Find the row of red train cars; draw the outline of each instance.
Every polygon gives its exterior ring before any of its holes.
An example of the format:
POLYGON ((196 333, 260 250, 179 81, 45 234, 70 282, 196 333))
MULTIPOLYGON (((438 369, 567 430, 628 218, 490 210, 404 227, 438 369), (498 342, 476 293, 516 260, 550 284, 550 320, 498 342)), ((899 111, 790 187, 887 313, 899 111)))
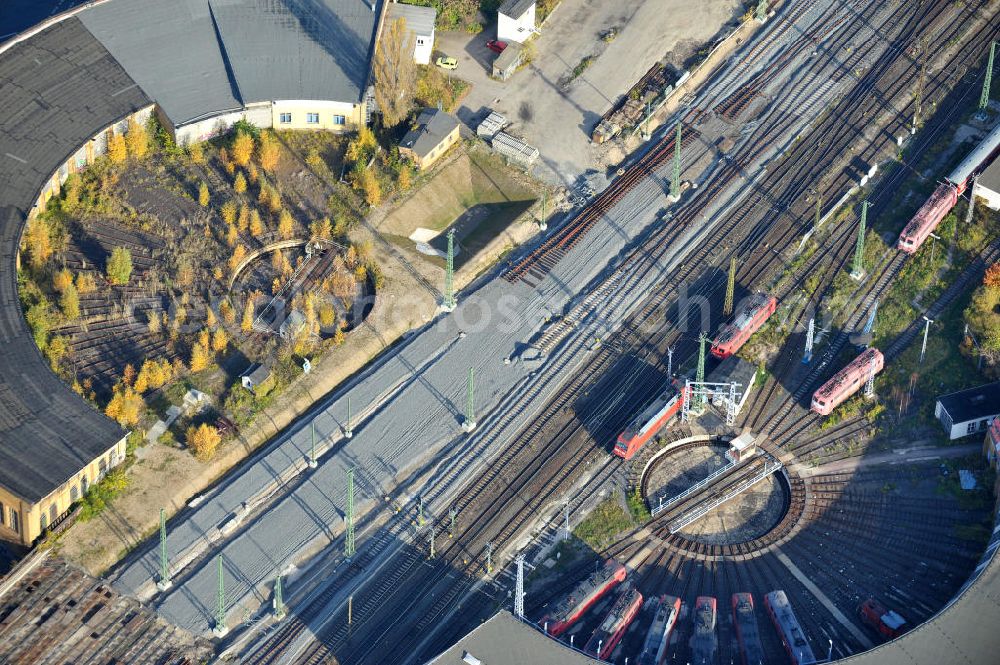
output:
MULTIPOLYGON (((562 635, 602 598, 613 590, 616 594, 611 606, 584 646, 583 652, 604 660, 610 658, 627 630, 637 617, 644 604, 642 595, 629 580, 626 568, 612 559, 584 580, 542 619, 543 630, 554 637, 562 635)), ((654 618, 646 632, 637 665, 663 665, 671 637, 681 611, 682 599, 665 595, 648 600, 654 618)), ((793 665, 802 665, 815 662, 815 657, 784 591, 776 590, 764 595, 764 605, 793 665)), ((765 661, 752 593, 735 593, 730 601, 742 665, 756 665, 765 661)), ((716 629, 717 603, 715 597, 701 596, 696 599, 692 614, 692 632, 690 640, 693 662, 714 662, 717 645, 716 629)), ((897 613, 889 611, 870 598, 860 606, 859 613, 862 619, 887 638, 897 637, 906 627, 906 622, 897 613)))

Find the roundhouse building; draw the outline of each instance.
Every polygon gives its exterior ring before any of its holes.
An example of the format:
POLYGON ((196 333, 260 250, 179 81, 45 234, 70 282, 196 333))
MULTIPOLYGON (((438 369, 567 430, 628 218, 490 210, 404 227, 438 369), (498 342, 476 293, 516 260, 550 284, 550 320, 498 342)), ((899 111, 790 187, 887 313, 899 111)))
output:
POLYGON ((0 405, 0 536, 27 545, 61 519, 92 483, 124 459, 126 432, 78 396, 54 374, 36 346, 22 312, 17 287, 20 242, 26 222, 55 194, 68 175, 105 153, 109 135, 126 131, 131 117, 143 122, 154 112, 180 143, 202 140, 223 132, 242 117, 262 127, 351 131, 367 121, 371 61, 383 14, 383 0, 96 0, 55 16, 0 43, 0 405))

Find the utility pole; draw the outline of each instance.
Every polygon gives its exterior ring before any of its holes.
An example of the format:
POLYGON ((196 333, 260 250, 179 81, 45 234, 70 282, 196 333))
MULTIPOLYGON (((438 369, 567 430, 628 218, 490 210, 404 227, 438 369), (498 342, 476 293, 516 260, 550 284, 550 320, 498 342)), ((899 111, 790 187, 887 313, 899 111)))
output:
POLYGON ((988 107, 990 99, 993 67, 996 41, 990 43, 990 52, 988 60, 984 83, 979 105, 980 114, 984 113, 988 107))
POLYGON ((345 513, 345 542, 344 547, 345 557, 349 559, 354 555, 356 550, 355 545, 354 502, 354 469, 347 469, 347 501, 345 513))
POLYGON ((922 344, 919 361, 919 365, 923 363, 925 356, 928 337, 929 329, 930 324, 934 322, 926 316, 923 316, 925 322, 925 327, 922 344))
POLYGON ((455 532, 455 523, 457 514, 457 510, 453 505, 449 511, 450 522, 449 537, 453 537, 455 532))
POLYGON ((766 21, 768 14, 768 5, 767 0, 760 0, 757 6, 756 11, 756 19, 762 23, 766 21))
POLYGON ((450 229, 447 234, 448 243, 447 248, 445 286, 442 308, 445 311, 449 312, 454 310, 456 306, 456 299, 454 293, 454 239, 455 229, 450 229))
POLYGON ((281 575, 278 574, 275 581, 273 607, 275 620, 281 621, 286 615, 286 608, 283 602, 282 583, 281 575))
POLYGON ((525 563, 523 553, 516 560, 517 569, 514 604, 514 613, 517 618, 524 621, 524 599, 525 595, 524 588, 524 567, 525 563))
POLYGON ((213 634, 218 638, 223 638, 228 632, 228 627, 226 626, 225 607, 224 575, 222 554, 217 556, 218 584, 217 607, 213 634))
POLYGON ((348 439, 352 438, 353 434, 352 426, 351 421, 352 417, 351 408, 351 398, 349 393, 347 396, 347 416, 343 432, 344 437, 348 439))
POLYGON ((435 559, 435 526, 431 522, 429 532, 429 548, 428 559, 435 559))
POLYGON ((977 185, 978 185, 979 174, 977 174, 972 178, 972 183, 969 189, 969 201, 964 222, 969 225, 972 221, 974 213, 975 202, 977 185))
POLYGON ((160 575, 157 583, 157 587, 160 592, 164 592, 171 588, 172 582, 170 578, 169 563, 167 553, 166 540, 165 511, 162 507, 160 510, 160 575))
POLYGON ((311 423, 311 444, 308 464, 309 468, 313 469, 317 468, 318 464, 316 451, 315 423, 314 419, 311 423))
MULTIPOLYGON (((705 377, 705 350, 707 339, 707 334, 703 331, 699 337, 699 354, 696 375, 696 384, 703 384, 705 377)), ((704 390, 700 388, 697 402, 700 407, 705 406, 706 396, 704 390)))
POLYGON ((867 217, 867 211, 870 203, 866 200, 862 204, 862 209, 861 218, 858 231, 856 247, 852 270, 850 274, 853 279, 860 280, 864 275, 864 244, 866 231, 867 217))
POLYGON ((735 288, 735 284, 737 261, 735 254, 731 258, 727 282, 727 289, 725 299, 723 312, 724 316, 730 316, 733 312, 735 288))
POLYGON ((539 221, 539 227, 541 231, 546 231, 547 229, 546 209, 547 197, 547 191, 543 190, 542 195, 541 213, 541 217, 539 221))
POLYGON ((467 381, 467 393, 466 406, 462 429, 468 433, 473 431, 477 425, 474 412, 474 368, 470 366, 467 381))
POLYGON ((353 612, 353 594, 348 598, 347 621, 349 628, 352 624, 353 612))
POLYGON ((417 522, 418 526, 422 527, 425 522, 424 511, 423 498, 421 494, 418 498, 418 515, 417 522))
POLYGON ((811 362, 813 351, 815 328, 815 319, 811 318, 809 322, 807 331, 803 361, 804 364, 811 362))
POLYGON ((674 347, 672 345, 667 348, 668 358, 668 377, 673 378, 672 365, 672 359, 674 351, 674 347))
POLYGON ((669 198, 670 202, 677 202, 680 198, 681 153, 682 133, 681 123, 678 119, 676 126, 675 151, 669 198))
POLYGON ((568 502, 564 504, 564 525, 563 529, 564 533, 564 539, 569 539, 571 535, 570 516, 570 507, 568 502))
POLYGON ((491 574, 493 570, 492 559, 492 551, 493 547, 492 542, 487 542, 487 554, 486 573, 491 574))

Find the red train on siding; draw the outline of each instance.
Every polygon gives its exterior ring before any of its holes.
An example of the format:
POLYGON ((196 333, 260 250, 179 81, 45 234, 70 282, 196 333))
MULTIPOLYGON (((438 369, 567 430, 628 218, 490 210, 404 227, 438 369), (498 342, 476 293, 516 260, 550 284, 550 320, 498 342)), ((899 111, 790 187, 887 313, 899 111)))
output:
POLYGON ((871 626, 886 638, 891 639, 898 637, 908 629, 908 625, 905 619, 895 611, 888 610, 874 599, 870 598, 860 605, 859 614, 863 621, 871 626))
POLYGON ((874 373, 879 373, 884 367, 884 357, 878 349, 869 348, 832 377, 815 392, 812 399, 811 410, 821 415, 828 415, 838 406, 856 392, 866 383, 874 360, 874 373))
POLYGON ((709 665, 715 662, 715 657, 718 646, 716 634, 717 612, 717 601, 715 597, 707 596, 698 596, 696 600, 693 614, 694 628, 693 633, 689 641, 692 656, 691 665, 709 665))
POLYGON ((584 649, 585 653, 593 655, 603 660, 608 660, 629 626, 639 613, 643 603, 643 596, 631 583, 627 583, 600 625, 594 632, 584 649))
POLYGON ((724 359, 736 353, 749 338, 755 332, 775 313, 777 304, 776 298, 762 293, 753 295, 735 316, 733 321, 720 329, 711 347, 711 354, 720 359, 724 359))
POLYGON ((675 415, 680 411, 683 403, 683 388, 678 385, 676 381, 672 380, 663 393, 658 396, 652 403, 637 416, 627 429, 618 436, 613 453, 625 459, 631 459, 642 446, 648 441, 675 415))
POLYGON ((785 592, 781 590, 776 590, 765 595, 765 605, 776 629, 791 659, 792 665, 810 665, 817 662, 813 652, 794 614, 785 592))
POLYGON ((626 579, 627 571, 625 567, 613 559, 609 559, 602 568, 594 572, 584 580, 548 614, 542 620, 543 626, 547 624, 548 633, 554 636, 558 636, 564 632, 580 618, 583 614, 612 588, 626 579))
POLYGON ((664 595, 655 600, 656 610, 653 621, 649 629, 641 652, 637 661, 638 665, 663 665, 671 634, 681 610, 681 599, 673 596, 664 595))
POLYGON ((734 593, 731 600, 734 623, 736 629, 741 661, 743 665, 759 665, 765 661, 758 624, 755 614, 753 596, 749 593, 734 593))
POLYGON ((974 175, 982 170, 992 162, 1000 151, 1000 126, 998 126, 954 169, 944 182, 940 184, 903 230, 897 242, 897 248, 909 254, 915 253, 926 239, 936 228, 957 202, 959 196, 963 194, 974 175))

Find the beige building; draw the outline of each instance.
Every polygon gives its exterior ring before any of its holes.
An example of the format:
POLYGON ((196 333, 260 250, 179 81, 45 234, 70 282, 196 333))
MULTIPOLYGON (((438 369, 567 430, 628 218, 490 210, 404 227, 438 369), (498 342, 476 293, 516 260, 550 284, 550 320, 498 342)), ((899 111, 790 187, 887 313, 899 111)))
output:
MULTIPOLYGON (((126 438, 124 437, 101 454, 83 465, 61 484, 40 497, 34 495, 35 487, 0 485, 0 533, 8 539, 15 540, 28 547, 47 529, 56 527, 68 513, 72 504, 82 498, 90 486, 103 478, 106 473, 124 460, 126 451, 126 438)), ((46 468, 47 474, 55 470, 46 468)))
POLYGON ((454 145, 460 140, 460 123, 456 117, 438 109, 424 109, 417 118, 416 127, 406 134, 400 144, 400 154, 414 161, 421 170, 425 170, 431 166, 454 145))

